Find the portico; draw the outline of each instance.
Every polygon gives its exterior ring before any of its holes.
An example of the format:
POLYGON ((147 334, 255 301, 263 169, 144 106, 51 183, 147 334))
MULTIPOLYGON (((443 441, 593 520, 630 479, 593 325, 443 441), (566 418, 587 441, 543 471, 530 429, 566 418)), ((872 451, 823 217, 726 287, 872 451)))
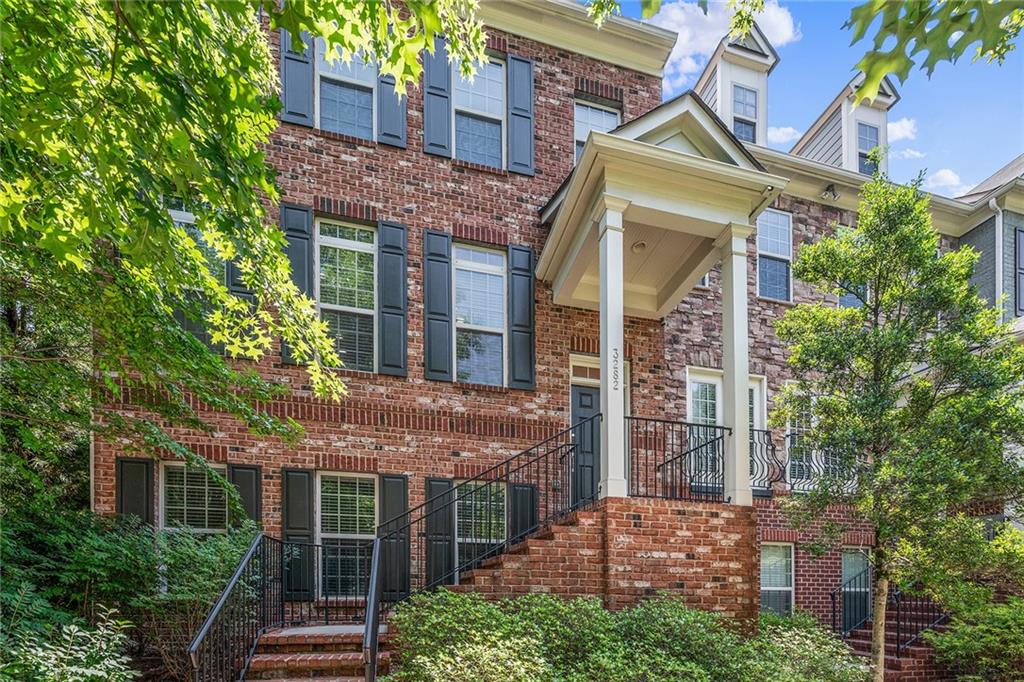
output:
MULTIPOLYGON (((631 475, 629 422, 624 410, 624 317, 659 319, 667 315, 714 265, 721 263, 724 396, 720 435, 673 432, 664 428, 646 433, 664 452, 652 475, 655 486, 716 486, 726 500, 739 504, 751 504, 747 407, 748 358, 747 339, 747 241, 758 213, 781 192, 787 180, 767 173, 698 99, 687 93, 608 134, 591 133, 573 175, 543 211, 542 220, 550 225, 550 233, 538 263, 537 275, 551 286, 556 304, 598 310, 600 319, 601 439, 599 497, 641 496, 652 483, 638 485, 635 471, 631 475), (692 469, 675 481, 684 456, 721 458, 722 468, 711 482, 697 480, 692 469)), ((682 419, 672 415, 650 415, 665 420, 682 419)))

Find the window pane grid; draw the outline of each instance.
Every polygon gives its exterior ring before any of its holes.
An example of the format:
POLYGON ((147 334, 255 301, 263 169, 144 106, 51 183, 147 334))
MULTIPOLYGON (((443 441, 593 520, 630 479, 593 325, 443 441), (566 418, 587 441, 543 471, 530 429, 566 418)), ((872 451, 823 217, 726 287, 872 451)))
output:
POLYGON ((455 326, 456 379, 461 382, 504 385, 504 340, 506 316, 506 302, 505 255, 498 252, 457 245, 454 252, 455 326))
POLYGON ((733 89, 734 100, 733 107, 733 114, 753 120, 757 119, 757 93, 755 90, 734 84, 733 89))
POLYGON ((456 148, 456 158, 473 163, 496 167, 500 167, 502 163, 501 134, 501 122, 494 120, 457 111, 455 118, 456 148))
POLYGON ((325 245, 320 245, 319 299, 322 304, 372 311, 375 307, 375 280, 374 253, 346 249, 325 245))
POLYGON ((372 89, 321 78, 320 91, 320 127, 324 130, 366 139, 373 139, 373 93, 372 89))
POLYGON ((877 127, 862 123, 858 123, 858 150, 862 152, 869 152, 873 149, 878 146, 879 131, 877 127))
POLYGON ((791 220, 788 214, 775 211, 766 210, 757 219, 757 243, 759 252, 790 259, 792 255, 792 233, 791 220))
POLYGON ((224 530, 227 525, 227 496, 223 488, 204 470, 188 468, 184 466, 166 466, 164 470, 164 526, 182 526, 199 530, 224 530))
POLYGON ((453 77, 455 94, 454 101, 457 109, 475 112, 499 119, 504 118, 505 102, 504 66, 501 62, 490 62, 480 65, 472 81, 462 78, 457 65, 453 65, 453 77))
POLYGON ((714 383, 694 381, 691 386, 691 403, 694 413, 690 419, 695 423, 713 425, 717 424, 717 387, 714 383))
POLYGON ((591 131, 602 132, 607 132, 619 126, 619 113, 614 111, 578 102, 575 104, 574 127, 574 136, 577 160, 591 131))
POLYGON ((336 475, 321 475, 320 480, 320 532, 326 536, 359 537, 373 537, 376 529, 375 496, 375 479, 368 477, 363 477, 336 475))

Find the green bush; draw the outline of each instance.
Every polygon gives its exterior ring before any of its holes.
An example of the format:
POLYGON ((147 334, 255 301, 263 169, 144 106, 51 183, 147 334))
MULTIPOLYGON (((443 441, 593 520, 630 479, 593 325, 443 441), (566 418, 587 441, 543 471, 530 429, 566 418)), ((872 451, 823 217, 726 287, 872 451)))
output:
POLYGON ((0 664, 0 679, 30 682, 125 682, 136 677, 125 654, 129 641, 126 632, 130 625, 126 622, 113 619, 113 613, 101 610, 98 614, 98 624, 94 629, 72 624, 57 626, 45 634, 25 630, 12 640, 6 655, 7 662, 0 664))
POLYGON ((397 608, 390 621, 399 660, 388 682, 545 679, 554 682, 792 682, 859 682, 867 679, 867 670, 835 636, 821 629, 811 617, 798 616, 790 619, 764 617, 757 637, 745 638, 730 628, 730 622, 720 616, 686 607, 678 600, 660 596, 620 612, 606 611, 596 598, 561 599, 547 595, 530 595, 491 603, 477 594, 462 594, 443 590, 417 596, 397 608))
POLYGON ((1024 600, 1011 597, 1004 603, 994 603, 975 608, 971 612, 956 616, 945 631, 925 632, 926 639, 934 646, 938 660, 944 664, 962 681, 1018 682, 1024 679, 1024 600))

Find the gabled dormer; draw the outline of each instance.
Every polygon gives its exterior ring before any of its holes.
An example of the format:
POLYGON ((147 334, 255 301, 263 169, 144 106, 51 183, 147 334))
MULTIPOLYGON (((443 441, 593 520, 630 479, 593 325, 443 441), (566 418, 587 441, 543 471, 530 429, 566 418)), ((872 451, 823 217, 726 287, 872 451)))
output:
POLYGON ((755 24, 747 35, 739 39, 723 38, 714 52, 694 88, 701 98, 727 125, 740 140, 760 145, 766 145, 767 125, 767 77, 779 62, 779 56, 760 28, 755 24))
MULTIPOLYGON (((864 100, 857 106, 853 95, 865 77, 859 73, 841 91, 794 146, 789 153, 826 164, 870 175, 874 169, 868 156, 873 147, 887 147, 887 113, 901 98, 889 78, 884 78, 880 86, 878 96, 872 101, 864 100)), ((887 160, 883 157, 882 170, 887 172, 887 160)))

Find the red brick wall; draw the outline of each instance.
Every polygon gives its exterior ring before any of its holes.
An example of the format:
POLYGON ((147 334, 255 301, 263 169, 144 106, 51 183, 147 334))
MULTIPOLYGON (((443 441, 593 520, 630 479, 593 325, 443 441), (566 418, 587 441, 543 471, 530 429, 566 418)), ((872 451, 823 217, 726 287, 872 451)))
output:
POLYGON ((467 575, 461 588, 497 597, 540 592, 569 597, 600 596, 609 608, 620 609, 660 592, 675 595, 691 606, 740 619, 751 619, 758 613, 758 553, 754 508, 732 505, 638 498, 600 500, 592 509, 574 514, 567 523, 553 527, 548 535, 529 540, 521 551, 504 555, 467 575))

